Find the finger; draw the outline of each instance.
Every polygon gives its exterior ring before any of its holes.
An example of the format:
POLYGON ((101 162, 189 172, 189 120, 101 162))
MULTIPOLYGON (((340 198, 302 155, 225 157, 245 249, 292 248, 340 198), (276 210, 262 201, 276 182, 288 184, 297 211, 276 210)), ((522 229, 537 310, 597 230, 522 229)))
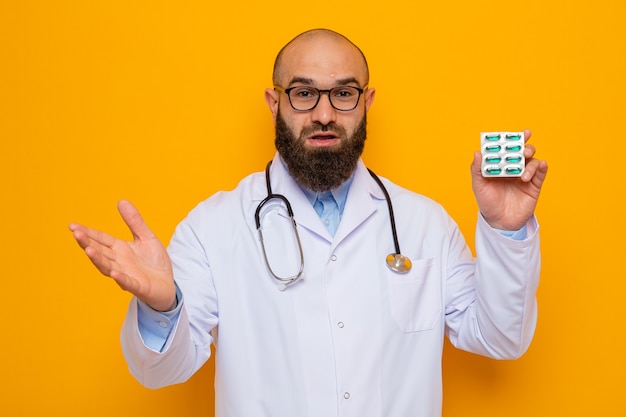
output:
POLYGON ((530 159, 531 158, 535 155, 536 151, 536 147, 534 145, 530 144, 526 144, 524 148, 524 156, 526 159, 530 159))
POLYGON ((70 230, 72 231, 75 238, 83 249, 92 241, 104 246, 108 247, 112 247, 115 243, 116 239, 113 237, 101 231, 77 224, 70 224, 70 230))
POLYGON ((470 167, 473 175, 481 175, 481 169, 482 155, 480 151, 476 151, 475 153, 474 151, 474 157, 470 167))
POLYGON ((525 182, 532 181, 534 185, 540 188, 547 174, 547 162, 535 159, 531 159, 527 164, 521 179, 525 182))
POLYGON ((90 238, 87 234, 88 228, 80 225, 73 224, 69 226, 73 232, 73 236, 79 245, 84 251, 94 265, 104 274, 108 276, 111 268, 116 262, 116 252, 110 245, 106 245, 96 240, 90 238))
POLYGON ((529 142, 528 141, 532 135, 532 131, 528 129, 525 129, 523 130, 524 134, 525 142, 529 142))
POLYGON ((543 160, 538 162, 537 168, 532 178, 533 185, 534 185, 540 189, 547 175, 548 169, 548 165, 546 161, 543 160))
POLYGON ((87 246, 84 251, 87 256, 95 267, 105 276, 111 276, 111 271, 116 268, 116 264, 107 257, 100 251, 92 246, 87 246))
MULTIPOLYGON (((85 250, 90 247, 94 250, 100 253, 110 253, 111 251, 109 247, 95 240, 89 238, 89 237, 84 230, 77 230, 73 232, 73 236, 78 243, 81 248, 85 250)), ((107 256, 107 258, 111 259, 111 256, 107 256)))
POLYGON ((87 230, 88 228, 80 224, 75 223, 71 223, 69 226, 70 231, 75 239, 83 249, 86 245, 89 239, 87 236, 87 230))
POLYGON ((135 295, 138 295, 138 286, 135 280, 131 278, 128 274, 116 269, 112 269, 110 272, 110 276, 118 285, 122 290, 128 291, 135 295))
POLYGON ((534 159, 529 159, 531 160, 527 161, 525 166, 524 171, 521 177, 522 182, 527 182, 531 181, 531 180, 535 174, 538 164, 538 160, 534 159))
POLYGON ((133 204, 126 200, 121 200, 118 204, 118 210, 124 221, 127 225, 136 240, 147 240, 155 237, 154 233, 150 229, 144 221, 139 211, 135 208, 133 204))
POLYGON ((78 224, 69 224, 69 228, 74 238, 81 248, 84 249, 88 246, 90 240, 87 236, 86 231, 86 227, 78 224))
MULTIPOLYGON (((120 288, 131 293, 149 305, 153 306, 154 301, 146 299, 146 296, 145 292, 147 288, 141 284, 141 282, 131 275, 118 269, 112 269, 110 276, 117 284, 120 288)), ((172 303, 171 302, 163 309, 167 309, 172 303)))

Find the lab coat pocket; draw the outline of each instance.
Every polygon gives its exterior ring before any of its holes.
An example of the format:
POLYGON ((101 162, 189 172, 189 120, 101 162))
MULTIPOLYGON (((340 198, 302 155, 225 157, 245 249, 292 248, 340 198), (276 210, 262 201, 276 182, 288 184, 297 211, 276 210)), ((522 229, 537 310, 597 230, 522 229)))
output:
POLYGON ((434 258, 414 260, 412 268, 407 274, 401 274, 388 270, 387 276, 390 300, 391 315, 396 323, 403 332, 412 332, 428 330, 432 329, 440 318, 442 309, 440 276, 440 271, 434 258))

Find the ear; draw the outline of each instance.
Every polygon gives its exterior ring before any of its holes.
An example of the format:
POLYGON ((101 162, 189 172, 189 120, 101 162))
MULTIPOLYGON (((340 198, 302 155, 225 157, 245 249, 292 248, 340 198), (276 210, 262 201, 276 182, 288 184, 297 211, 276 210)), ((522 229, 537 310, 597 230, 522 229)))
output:
POLYGON ((273 119, 275 124, 278 112, 279 100, 279 94, 281 93, 272 88, 267 88, 265 91, 265 100, 272 114, 273 119))
POLYGON ((365 91, 364 96, 366 109, 366 113, 368 111, 374 100, 375 93, 375 89, 371 88, 369 88, 365 91))

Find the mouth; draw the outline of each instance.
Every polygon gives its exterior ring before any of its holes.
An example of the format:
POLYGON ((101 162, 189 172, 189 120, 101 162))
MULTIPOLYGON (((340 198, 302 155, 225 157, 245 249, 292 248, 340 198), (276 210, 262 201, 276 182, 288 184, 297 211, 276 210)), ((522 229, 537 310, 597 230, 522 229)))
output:
POLYGON ((340 137, 336 134, 332 132, 317 132, 307 137, 307 143, 312 146, 317 147, 324 147, 336 145, 340 142, 340 137))

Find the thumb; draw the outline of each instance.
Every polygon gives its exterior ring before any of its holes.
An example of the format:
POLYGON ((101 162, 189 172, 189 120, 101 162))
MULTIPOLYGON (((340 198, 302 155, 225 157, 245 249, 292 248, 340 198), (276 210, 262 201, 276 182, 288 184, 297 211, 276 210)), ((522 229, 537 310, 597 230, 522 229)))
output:
POLYGON ((135 240, 145 240, 155 238, 153 233, 144 221, 141 215, 132 203, 126 200, 122 200, 118 202, 118 210, 125 223, 129 228, 135 240))
POLYGON ((473 176, 482 176, 481 168, 482 162, 482 155, 480 151, 475 151, 474 154, 474 158, 471 165, 471 171, 473 176))

